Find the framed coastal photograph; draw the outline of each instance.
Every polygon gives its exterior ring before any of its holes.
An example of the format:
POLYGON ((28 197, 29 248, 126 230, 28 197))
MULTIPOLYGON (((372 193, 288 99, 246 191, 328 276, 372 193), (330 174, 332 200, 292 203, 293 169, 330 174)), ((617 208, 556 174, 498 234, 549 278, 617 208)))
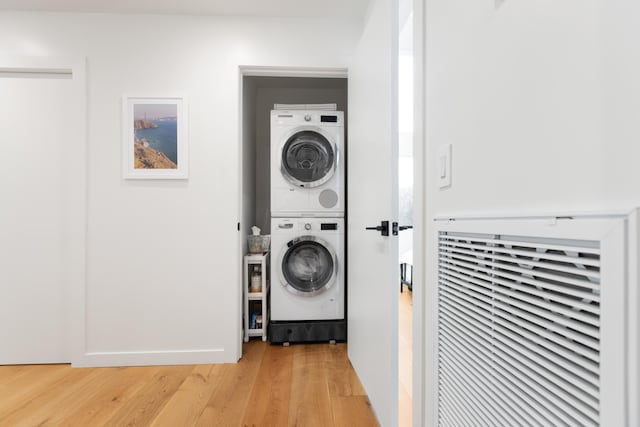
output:
POLYGON ((123 96, 123 178, 128 179, 188 179, 187 121, 186 100, 183 96, 163 97, 145 97, 123 96))

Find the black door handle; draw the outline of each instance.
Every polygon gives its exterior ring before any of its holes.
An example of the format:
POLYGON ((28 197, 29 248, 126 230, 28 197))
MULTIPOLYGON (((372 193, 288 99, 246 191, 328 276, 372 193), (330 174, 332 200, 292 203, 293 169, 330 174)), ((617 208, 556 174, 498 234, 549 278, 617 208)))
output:
POLYGON ((411 225, 407 225, 399 226, 397 222, 394 221, 392 224, 392 234, 395 236, 397 236, 399 231, 403 231, 409 229, 413 229, 413 226, 411 225))
POLYGON ((371 230, 380 231, 382 236, 389 236, 389 221, 381 221, 381 223, 379 226, 371 227, 366 227, 366 230, 371 230))

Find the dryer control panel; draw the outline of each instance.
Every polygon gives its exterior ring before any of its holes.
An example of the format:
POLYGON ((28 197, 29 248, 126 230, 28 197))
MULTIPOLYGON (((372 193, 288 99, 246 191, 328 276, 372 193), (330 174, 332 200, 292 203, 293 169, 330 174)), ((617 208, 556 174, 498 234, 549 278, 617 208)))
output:
POLYGON ((341 111, 306 111, 284 110, 272 110, 271 113, 272 124, 277 126, 304 125, 341 126, 344 124, 344 113, 341 111))

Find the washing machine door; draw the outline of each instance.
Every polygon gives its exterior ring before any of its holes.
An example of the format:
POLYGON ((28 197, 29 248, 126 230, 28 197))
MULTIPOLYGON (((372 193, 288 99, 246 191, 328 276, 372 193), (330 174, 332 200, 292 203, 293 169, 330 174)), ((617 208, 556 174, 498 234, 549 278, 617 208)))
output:
POLYGON ((335 251, 323 240, 314 236, 301 236, 288 242, 282 256, 281 269, 281 278, 288 291, 298 295, 313 296, 323 292, 330 288, 336 280, 338 265, 335 251))
POLYGON ((281 170, 284 177, 296 186, 308 188, 316 187, 328 181, 333 175, 337 166, 337 155, 334 144, 318 129, 303 129, 295 132, 283 143, 281 154, 281 170))

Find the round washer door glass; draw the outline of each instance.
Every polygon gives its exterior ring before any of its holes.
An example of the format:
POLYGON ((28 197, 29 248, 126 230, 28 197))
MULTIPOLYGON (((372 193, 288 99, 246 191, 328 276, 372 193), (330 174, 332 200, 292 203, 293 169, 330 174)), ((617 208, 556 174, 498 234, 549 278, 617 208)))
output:
POLYGON ((304 130, 296 133, 289 138, 285 143, 282 150, 282 171, 285 177, 290 181, 299 186, 308 187, 312 187, 320 185, 330 179, 334 172, 335 168, 336 156, 332 145, 324 136, 317 132, 310 130, 304 130))
POLYGON ((284 278, 289 286, 299 293, 308 294, 315 294, 331 286, 334 275, 335 263, 335 255, 328 248, 318 241, 301 238, 294 241, 284 255, 282 261, 282 271, 284 278))

